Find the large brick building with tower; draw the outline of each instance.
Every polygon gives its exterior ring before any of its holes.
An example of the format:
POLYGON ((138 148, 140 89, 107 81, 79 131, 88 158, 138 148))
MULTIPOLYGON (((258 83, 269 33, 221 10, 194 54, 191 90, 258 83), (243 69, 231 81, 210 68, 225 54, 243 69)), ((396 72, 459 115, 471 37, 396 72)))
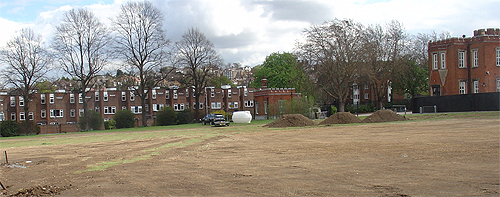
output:
POLYGON ((474 35, 471 37, 452 38, 429 43, 428 47, 429 61, 429 95, 434 96, 439 96, 465 94, 496 92, 500 92, 500 28, 490 28, 488 29, 479 29, 474 31, 474 35))

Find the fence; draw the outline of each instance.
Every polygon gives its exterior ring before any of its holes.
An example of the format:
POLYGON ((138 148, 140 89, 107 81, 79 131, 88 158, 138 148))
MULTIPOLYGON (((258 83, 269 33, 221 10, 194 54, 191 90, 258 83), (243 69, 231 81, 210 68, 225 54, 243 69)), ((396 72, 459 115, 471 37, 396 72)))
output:
POLYGON ((492 93, 479 93, 473 94, 455 95, 443 96, 421 97, 417 97, 412 100, 412 112, 415 113, 438 112, 454 112, 477 111, 500 111, 500 92, 494 92, 492 93))

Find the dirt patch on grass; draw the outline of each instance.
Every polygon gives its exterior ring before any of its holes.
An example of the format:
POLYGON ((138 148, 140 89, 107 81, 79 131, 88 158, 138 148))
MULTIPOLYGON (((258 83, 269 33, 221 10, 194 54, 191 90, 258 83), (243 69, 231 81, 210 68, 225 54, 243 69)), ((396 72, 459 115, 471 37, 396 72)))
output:
POLYGON ((319 123, 319 125, 342 124, 359 123, 360 123, 364 122, 363 121, 354 115, 349 112, 340 112, 332 115, 326 119, 319 123))
POLYGON ((373 123, 386 122, 399 121, 403 121, 407 120, 406 118, 398 114, 391 110, 379 110, 367 117, 362 121, 365 123, 373 123))
POLYGON ((317 125, 312 120, 306 117, 301 114, 286 114, 288 115, 284 115, 278 119, 264 126, 274 128, 293 127, 297 127, 312 126, 317 125))

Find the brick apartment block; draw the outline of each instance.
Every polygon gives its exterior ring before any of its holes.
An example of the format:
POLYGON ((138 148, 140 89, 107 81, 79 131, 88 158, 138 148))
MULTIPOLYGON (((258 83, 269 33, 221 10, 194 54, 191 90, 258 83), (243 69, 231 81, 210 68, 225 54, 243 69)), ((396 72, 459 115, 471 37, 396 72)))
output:
POLYGON ((428 47, 429 59, 429 92, 430 96, 448 95, 467 94, 493 92, 500 92, 500 29, 496 28, 483 29, 475 30, 473 37, 452 38, 429 43, 428 47))

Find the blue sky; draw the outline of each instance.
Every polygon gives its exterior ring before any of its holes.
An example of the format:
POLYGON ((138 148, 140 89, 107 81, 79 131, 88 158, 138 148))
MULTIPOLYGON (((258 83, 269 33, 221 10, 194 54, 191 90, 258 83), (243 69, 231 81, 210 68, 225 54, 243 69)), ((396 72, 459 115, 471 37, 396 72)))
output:
MULTIPOLYGON (((292 51, 297 40, 302 38, 301 32, 306 27, 336 18, 348 18, 365 25, 374 24, 384 25, 392 20, 396 20, 403 24, 408 34, 426 33, 448 31, 452 36, 471 35, 475 29, 496 27, 500 29, 500 0, 346 0, 206 0, 149 0, 163 12, 165 20, 164 25, 168 38, 174 42, 179 40, 182 34, 192 27, 198 27, 215 45, 216 49, 228 63, 238 62, 244 65, 254 66, 263 62, 266 56, 274 52, 292 51)), ((6 43, 19 29, 29 27, 42 34, 47 44, 51 41, 54 29, 58 24, 63 13, 72 8, 81 7, 89 8, 105 23, 109 23, 109 18, 114 17, 117 13, 121 4, 129 0, 93 0, 89 1, 79 0, 20 0, 10 1, 0 0, 0 47, 4 47, 6 43)))

